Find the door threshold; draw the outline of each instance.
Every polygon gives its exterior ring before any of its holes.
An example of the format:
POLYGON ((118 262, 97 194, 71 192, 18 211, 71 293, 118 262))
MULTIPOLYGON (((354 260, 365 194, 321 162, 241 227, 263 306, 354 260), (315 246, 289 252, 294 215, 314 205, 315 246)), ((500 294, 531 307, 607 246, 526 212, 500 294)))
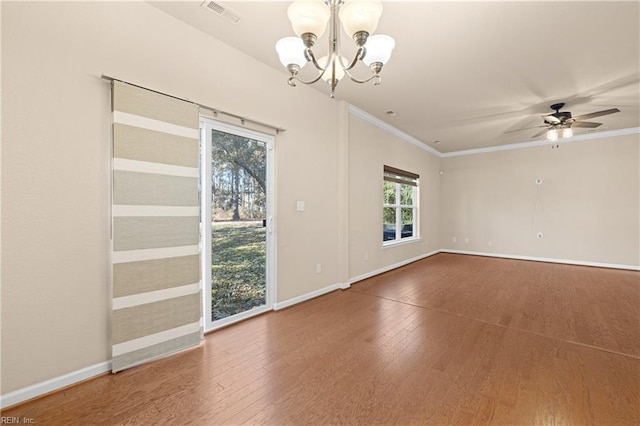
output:
POLYGON ((274 310, 270 307, 264 306, 258 308, 247 311, 225 318, 218 320, 212 324, 212 327, 206 330, 204 334, 210 333, 237 323, 263 314, 274 310))

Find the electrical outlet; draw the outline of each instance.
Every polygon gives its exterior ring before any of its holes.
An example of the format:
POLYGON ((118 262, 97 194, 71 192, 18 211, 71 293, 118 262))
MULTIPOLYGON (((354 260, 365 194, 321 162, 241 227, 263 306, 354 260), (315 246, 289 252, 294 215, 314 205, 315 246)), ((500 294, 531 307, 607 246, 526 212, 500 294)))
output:
POLYGON ((319 274, 321 273, 322 269, 321 263, 320 265, 319 262, 316 266, 316 273, 319 274))
POLYGON ((465 243, 468 244, 469 242, 469 238, 465 238, 465 243))
POLYGON ((457 240, 456 236, 455 238, 454 236, 452 239, 452 243, 453 241, 455 243, 457 240))
POLYGON ((367 261, 369 260, 369 256, 368 253, 365 252, 364 255, 364 260, 367 261))
POLYGON ((489 248, 490 247, 492 246, 492 242, 490 240, 488 243, 489 248))

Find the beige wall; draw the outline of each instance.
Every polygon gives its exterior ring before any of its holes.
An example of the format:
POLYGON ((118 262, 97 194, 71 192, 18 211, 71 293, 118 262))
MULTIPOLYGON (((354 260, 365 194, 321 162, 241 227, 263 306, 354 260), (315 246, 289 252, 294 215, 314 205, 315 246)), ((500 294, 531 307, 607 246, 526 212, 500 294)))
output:
POLYGON ((110 109, 110 86, 99 76, 104 73, 288 129, 276 138, 278 238, 278 301, 284 300, 337 283, 337 197, 338 103, 308 87, 287 87, 285 74, 261 64, 143 2, 2 2, 2 257, 2 394, 110 359, 109 218, 110 109), (306 213, 295 212, 295 201, 306 200, 306 213), (315 274, 315 264, 322 263, 322 274, 315 274), (313 117, 322 117, 322 125, 313 117))
POLYGON ((442 248, 460 250, 636 266, 640 265, 639 154, 639 135, 633 134, 624 136, 561 144, 558 149, 547 146, 456 157, 442 158, 442 218, 441 238, 442 248), (542 178, 542 185, 536 186, 536 178, 542 178), (541 231, 544 237, 540 239, 535 235, 541 231))
POLYGON ((439 158, 428 152, 351 114, 349 118, 349 229, 349 278, 355 278, 424 254, 439 249, 440 191, 439 158), (419 207, 421 240, 390 247, 382 248, 382 181, 384 164, 420 174, 420 202, 419 207))

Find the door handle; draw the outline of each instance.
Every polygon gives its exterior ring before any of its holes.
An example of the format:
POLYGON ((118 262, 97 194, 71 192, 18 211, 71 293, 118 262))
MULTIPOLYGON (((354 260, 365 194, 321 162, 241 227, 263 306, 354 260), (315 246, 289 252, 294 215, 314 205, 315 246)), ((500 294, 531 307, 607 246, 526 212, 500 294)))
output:
POLYGON ((273 216, 270 216, 268 220, 268 225, 267 230, 269 234, 272 234, 273 232, 273 216))

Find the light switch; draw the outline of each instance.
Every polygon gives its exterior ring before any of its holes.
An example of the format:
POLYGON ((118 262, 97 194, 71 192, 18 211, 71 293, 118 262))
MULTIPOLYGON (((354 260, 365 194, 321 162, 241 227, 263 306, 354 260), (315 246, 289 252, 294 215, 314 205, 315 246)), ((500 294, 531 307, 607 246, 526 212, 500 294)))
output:
POLYGON ((301 212, 305 211, 305 202, 303 201, 297 201, 297 211, 301 212))

